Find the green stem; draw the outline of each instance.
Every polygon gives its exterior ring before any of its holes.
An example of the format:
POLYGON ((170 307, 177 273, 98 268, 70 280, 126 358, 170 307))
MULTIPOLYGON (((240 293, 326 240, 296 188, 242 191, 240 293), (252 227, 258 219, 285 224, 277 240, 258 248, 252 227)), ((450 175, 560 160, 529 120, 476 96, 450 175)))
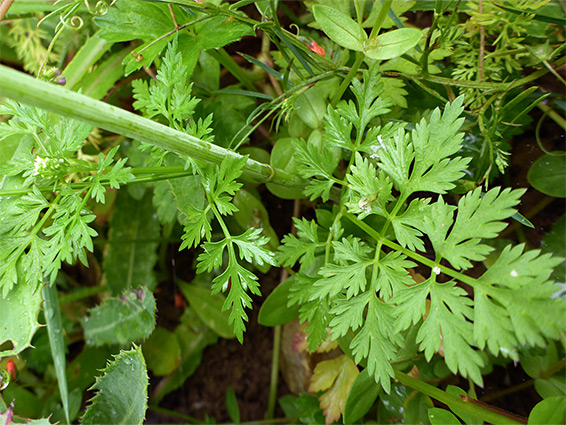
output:
POLYGON ((384 0, 381 7, 379 14, 373 27, 369 37, 369 44, 371 44, 372 40, 377 36, 382 27, 389 10, 394 0, 384 0))
POLYGON ((477 285, 476 279, 458 272, 436 262, 408 249, 404 248, 398 244, 387 239, 366 223, 360 220, 354 215, 350 213, 344 213, 344 216, 365 232, 379 243, 380 242, 384 245, 409 257, 432 269, 437 267, 445 274, 471 286, 477 285))
POLYGON ((363 61, 365 57, 363 53, 359 52, 356 52, 356 58, 354 63, 352 67, 339 87, 331 102, 332 107, 335 107, 342 97, 342 96, 348 87, 353 78, 356 74, 363 61))
POLYGON ((493 424, 518 424, 522 423, 519 418, 515 419, 505 415, 481 406, 475 401, 467 401, 459 397, 447 393, 425 382, 416 379, 402 372, 396 371, 395 378, 405 385, 418 391, 445 404, 453 410, 463 414, 479 418, 486 422, 493 424))
POLYGON ((271 371, 268 405, 266 415, 266 419, 273 419, 276 405, 277 397, 277 392, 279 372, 281 337, 282 327, 283 326, 279 325, 274 327, 273 342, 273 349, 271 371))
MULTIPOLYGON (((6 97, 90 124, 100 128, 160 147, 167 150, 212 164, 220 164, 225 156, 242 157, 236 153, 186 134, 119 108, 52 84, 37 80, 30 76, 4 66, 0 66, 0 97, 6 97)), ((242 180, 257 182, 271 182, 290 187, 302 188, 304 183, 300 177, 248 158, 242 174, 242 180)))
POLYGON ((100 286, 87 287, 83 287, 72 292, 64 295, 60 296, 59 300, 59 304, 62 305, 77 301, 108 291, 107 285, 98 285, 100 286))

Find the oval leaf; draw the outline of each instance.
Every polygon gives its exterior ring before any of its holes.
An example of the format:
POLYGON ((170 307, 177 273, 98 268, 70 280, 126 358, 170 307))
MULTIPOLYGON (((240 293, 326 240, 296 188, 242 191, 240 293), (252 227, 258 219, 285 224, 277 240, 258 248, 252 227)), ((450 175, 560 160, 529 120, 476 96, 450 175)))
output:
POLYGON ((178 283, 179 288, 197 315, 206 325, 220 336, 229 339, 236 337, 235 336, 232 326, 228 324, 229 311, 222 311, 225 298, 221 295, 211 295, 210 290, 205 288, 181 282, 178 283))
POLYGON ((147 406, 147 393, 148 379, 146 365, 140 348, 136 347, 129 351, 121 351, 108 365, 104 370, 103 374, 90 389, 99 391, 91 400, 91 404, 87 409, 81 421, 82 424, 139 424, 143 423, 147 406))
POLYGON ((430 408, 428 411, 428 417, 431 424, 432 425, 458 424, 460 424, 460 422, 455 415, 448 411, 444 409, 438 408, 430 408))
POLYGON ((366 414, 375 402, 381 390, 381 386, 376 383, 373 377, 369 375, 367 369, 364 369, 356 378, 350 390, 346 399, 343 416, 344 423, 355 423, 366 414))
POLYGON ((370 42, 370 47, 365 51, 365 55, 371 59, 382 60, 390 59, 402 56, 416 45, 422 37, 422 32, 415 28, 401 28, 383 34, 379 36, 373 41, 370 42))
POLYGON ((278 286, 272 292, 263 303, 259 312, 258 321, 262 326, 273 326, 282 325, 290 322, 298 317, 299 309, 299 305, 296 304, 291 307, 287 307, 289 291, 294 282, 294 277, 290 277, 278 286))
POLYGON ((331 7, 319 5, 313 7, 313 12, 315 20, 319 24, 326 35, 333 41, 341 46, 352 50, 359 51, 363 51, 363 43, 367 37, 364 31, 363 36, 358 24, 349 16, 331 7))
POLYGON ((17 355, 27 348, 31 346, 31 341, 35 333, 40 326, 38 319, 38 315, 42 304, 41 290, 37 288, 37 284, 22 281, 13 288, 6 297, 0 297, 0 327, 0 346, 9 340, 11 344, 5 344, 5 350, 0 352, 0 358, 17 355))
POLYGON ((118 297, 110 297, 101 305, 89 310, 89 315, 82 320, 82 324, 87 344, 96 346, 116 344, 123 345, 148 337, 152 332, 155 326, 155 316, 156 304, 152 293, 144 287, 133 290, 126 291, 118 297))
POLYGON ((552 155, 545 155, 536 160, 529 170, 527 178, 530 184, 539 191, 547 195, 562 198, 566 197, 566 152, 556 152, 552 155))
POLYGON ((531 412, 528 419, 528 424, 563 424, 565 420, 566 398, 558 396, 560 397, 552 397, 543 400, 536 405, 531 412))

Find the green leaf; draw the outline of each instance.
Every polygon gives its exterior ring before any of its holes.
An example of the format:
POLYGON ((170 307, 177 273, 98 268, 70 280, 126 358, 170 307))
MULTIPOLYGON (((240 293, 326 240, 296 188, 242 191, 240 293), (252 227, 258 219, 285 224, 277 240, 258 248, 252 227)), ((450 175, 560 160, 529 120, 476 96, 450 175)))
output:
POLYGON ((527 177, 530 184, 540 192, 550 196, 566 198, 566 152, 562 151, 556 151, 551 155, 546 154, 535 161, 530 168, 527 177))
MULTIPOLYGON (((275 142, 275 144, 272 149, 270 159, 270 165, 275 168, 283 170, 296 175, 299 165, 297 160, 291 138, 281 138, 275 142)), ((266 186, 271 193, 283 199, 299 199, 304 197, 301 189, 291 188, 272 183, 267 183, 266 186)))
POLYGON ((148 369, 157 376, 164 376, 174 372, 179 368, 181 356, 181 348, 176 334, 164 328, 157 326, 149 338, 144 344, 143 349, 143 353, 146 360, 148 369))
POLYGON ((538 424, 563 424, 566 420, 566 398, 562 397, 552 397, 541 401, 534 407, 529 416, 528 423, 533 425, 538 424))
POLYGON ((389 216, 387 209, 387 204, 395 199, 391 194, 392 186, 391 182, 385 173, 377 173, 375 166, 370 163, 368 159, 362 158, 360 154, 356 152, 355 165, 351 167, 351 174, 347 175, 348 186, 356 195, 350 194, 351 201, 346 204, 348 211, 358 215, 361 220, 371 214, 376 214, 385 217, 389 216))
POLYGON ((226 409, 230 418, 232 422, 236 424, 240 424, 240 412, 238 402, 234 391, 232 387, 228 387, 226 394, 226 409))
POLYGON ((210 290, 205 288, 177 281, 179 288, 199 318, 210 328, 220 336, 224 338, 230 339, 235 337, 234 331, 228 322, 229 316, 228 312, 221 310, 226 300, 221 294, 211 295, 210 290))
POLYGON ((367 369, 364 369, 356 378, 353 383, 345 402, 343 414, 343 423, 355 423, 362 419, 374 404, 381 390, 380 386, 376 384, 372 376, 369 375, 367 369))
POLYGON ((147 397, 148 377, 145 363, 140 347, 135 347, 129 351, 122 351, 109 362, 102 376, 98 377, 91 389, 97 391, 81 420, 81 424, 143 424, 147 407, 147 397))
POLYGON ((542 248, 543 252, 548 252, 557 257, 562 257, 563 261, 559 265, 555 267, 552 276, 553 280, 559 284, 562 284, 562 288, 566 288, 566 215, 562 215, 553 225, 551 230, 545 234, 541 248, 542 248))
POLYGON ((316 249, 325 245, 319 241, 318 236, 319 225, 313 220, 309 221, 304 218, 300 219, 292 218, 297 231, 297 236, 290 234, 285 235, 282 240, 282 244, 278 248, 279 252, 278 259, 283 266, 294 266, 298 260, 302 266, 308 268, 314 263, 316 249))
POLYGON ((105 97, 110 89, 112 89, 116 83, 124 74, 124 70, 121 63, 124 58, 129 53, 129 49, 124 49, 117 51, 96 66, 94 70, 85 75, 78 84, 78 87, 82 93, 96 99, 101 99, 105 97))
MULTIPOLYGON (((175 25, 171 17, 171 13, 168 8, 167 5, 149 2, 133 0, 121 0, 113 7, 111 7, 105 15, 96 17, 93 21, 101 28, 100 36, 108 41, 121 42, 137 39, 148 40, 154 40, 175 29, 175 25)), ((188 15, 183 9, 176 5, 172 5, 175 16, 179 25, 189 22, 188 15)))
POLYGON ((151 195, 149 191, 141 200, 137 201, 130 197, 126 191, 120 191, 116 199, 109 235, 110 245, 104 256, 104 268, 106 280, 114 295, 118 294, 125 290, 145 286, 152 289, 156 283, 156 278, 153 270, 157 259, 156 250, 159 244, 160 228, 158 221, 154 217, 154 212, 151 202, 151 195))
POLYGON ((297 161, 300 163, 298 171, 302 178, 309 179, 308 183, 303 193, 309 197, 311 201, 320 196, 325 203, 330 198, 330 191, 334 184, 340 182, 333 177, 333 173, 338 164, 339 159, 334 156, 332 151, 327 145, 323 144, 316 146, 311 143, 304 143, 303 141, 294 139, 292 142, 295 152, 297 161), (319 179, 310 179, 316 177, 319 179))
POLYGON ((149 337, 155 326, 155 317, 156 307, 155 300, 151 292, 145 288, 126 290, 121 296, 106 299, 102 305, 89 310, 89 315, 82 320, 82 324, 85 334, 85 340, 87 344, 97 346, 108 344, 114 344, 125 345, 149 337))
POLYGON ((290 322, 298 317, 299 310, 298 306, 287 307, 290 289, 294 282, 294 277, 292 276, 277 286, 264 301, 260 309, 258 319, 258 323, 264 326, 276 326, 285 324, 290 322))
POLYGON ((428 418, 431 424, 432 425, 460 424, 461 423, 456 416, 449 411, 444 409, 438 408, 430 408, 428 411, 428 418))
POLYGON ((65 344, 63 335, 63 327, 61 319, 61 312, 59 306, 58 294, 56 286, 52 286, 47 285, 42 289, 45 304, 44 309, 44 314, 46 321, 52 358, 57 378, 59 391, 62 402, 66 420, 69 425, 71 423, 69 413, 69 394, 66 373, 66 367, 65 344))
POLYGON ((566 299, 553 296, 557 288, 548 280, 552 270, 561 260, 546 254, 540 255, 540 251, 534 250, 523 253, 525 246, 521 245, 512 248, 509 244, 503 250, 495 262, 478 281, 475 291, 476 316, 474 327, 475 338, 481 349, 486 345, 496 355, 498 348, 505 355, 517 359, 517 353, 513 354, 513 349, 517 344, 542 347, 546 346, 545 338, 556 339, 565 326, 552 318, 566 314, 566 299))
POLYGON ((237 41, 246 36, 255 36, 255 32, 251 25, 236 20, 232 22, 226 20, 225 16, 216 16, 201 23, 197 28, 197 40, 201 47, 206 50, 213 49, 219 49, 229 44, 237 41))
POLYGON ((384 33, 372 40, 370 40, 368 48, 364 50, 364 54, 371 59, 380 60, 385 60, 399 57, 411 50, 420 40, 423 36, 421 30, 414 28, 400 28, 384 33))
POLYGON ((321 27, 325 34, 333 41, 345 48, 357 51, 362 51, 367 38, 367 36, 357 23, 349 16, 332 7, 320 5, 315 5, 313 9, 314 18, 321 27))
POLYGON ((11 343, 10 347, 0 352, 0 357, 16 356, 31 345, 31 341, 35 333, 40 326, 38 319, 38 315, 43 301, 41 295, 41 291, 36 282, 31 282, 21 281, 5 296, 0 297, 0 324, 0 345, 4 345, 7 341, 11 343))
POLYGON ((438 352, 443 344, 446 364, 453 373, 459 372, 462 376, 469 377, 478 385, 482 385, 481 367, 483 366, 483 360, 479 353, 471 347, 475 344, 473 333, 473 326, 470 321, 473 317, 472 301, 468 298, 465 290, 455 285, 455 281, 443 284, 437 283, 432 278, 424 283, 429 284, 431 304, 429 315, 424 321, 417 336, 417 341, 429 362, 434 353, 438 352))
MULTIPOLYGON (((394 376, 394 372, 390 362, 395 356, 396 350, 396 346, 400 345, 402 340, 400 333, 394 333, 394 319, 393 312, 394 306, 379 300, 376 295, 369 292, 354 298, 366 297, 367 301, 367 316, 361 328, 350 344, 355 361, 358 365, 362 359, 367 358, 367 366, 368 372, 383 389, 389 394, 391 385, 390 379, 394 376)), ((344 315, 352 315, 348 311, 348 307, 344 304, 340 313, 344 315)), ((361 309, 356 309, 358 313, 361 309)))
POLYGON ((111 48, 113 43, 111 43, 101 37, 99 33, 97 32, 86 41, 73 58, 65 68, 62 74, 66 80, 66 87, 70 89, 74 89, 76 84, 80 82, 87 74, 88 77, 88 70, 101 58, 103 54, 111 48))
POLYGON ((429 409, 434 406, 430 397, 418 391, 414 391, 408 396, 403 405, 404 415, 403 415, 405 423, 410 424, 422 424, 427 422, 429 409))
POLYGON ((513 215, 517 211, 513 208, 519 204, 519 199, 525 190, 512 190, 508 188, 502 190, 498 187, 492 189, 482 197, 480 188, 468 193, 459 200, 457 217, 454 222, 453 213, 455 207, 445 204, 442 198, 430 206, 425 216, 422 231, 428 235, 438 256, 445 258, 457 269, 466 269, 472 266, 470 260, 483 261, 493 248, 480 242, 482 238, 495 238, 508 225, 502 221, 513 215), (451 227, 450 234, 446 234, 451 227))

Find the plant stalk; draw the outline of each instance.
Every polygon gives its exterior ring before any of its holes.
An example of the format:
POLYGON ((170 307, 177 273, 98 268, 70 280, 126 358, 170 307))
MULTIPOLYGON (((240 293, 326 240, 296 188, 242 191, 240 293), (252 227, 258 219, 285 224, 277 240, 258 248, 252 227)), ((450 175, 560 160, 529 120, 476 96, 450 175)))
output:
POLYGON ((403 384, 420 392, 445 404, 453 410, 458 411, 464 414, 480 418, 484 421, 493 424, 519 424, 523 422, 519 417, 516 419, 490 409, 483 407, 476 401, 468 401, 456 396, 449 394, 442 390, 427 383, 414 378, 402 372, 396 371, 395 378, 403 384))
MULTIPOLYGON (((0 97, 5 97, 81 121, 89 124, 130 138, 148 143, 179 154, 213 164, 220 164, 224 157, 228 156, 241 158, 239 154, 173 129, 122 109, 55 85, 38 80, 28 75, 0 65, 0 97)), ((253 182, 273 182, 284 186, 301 188, 305 184, 300 177, 248 158, 243 171, 242 180, 253 182)))

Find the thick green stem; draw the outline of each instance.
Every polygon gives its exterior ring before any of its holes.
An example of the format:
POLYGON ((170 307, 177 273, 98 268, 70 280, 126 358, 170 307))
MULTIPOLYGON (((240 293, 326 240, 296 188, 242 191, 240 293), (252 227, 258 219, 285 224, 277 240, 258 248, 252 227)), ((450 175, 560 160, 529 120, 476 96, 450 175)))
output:
MULTIPOLYGON (((0 66, 0 97, 6 97, 90 124, 100 128, 160 147, 170 151, 209 163, 218 164, 227 156, 241 157, 236 153, 186 134, 119 108, 52 84, 37 80, 30 76, 4 66, 0 66)), ((302 187, 304 183, 299 177, 248 158, 242 174, 243 180, 255 182, 271 182, 290 187, 302 187)))
POLYGON ((473 401, 467 401, 459 397, 447 393, 427 383, 414 378, 404 373, 396 371, 395 378, 405 385, 431 397, 445 404, 453 410, 461 412, 463 414, 480 418, 484 421, 493 424, 520 424, 520 421, 505 415, 481 406, 473 401))

